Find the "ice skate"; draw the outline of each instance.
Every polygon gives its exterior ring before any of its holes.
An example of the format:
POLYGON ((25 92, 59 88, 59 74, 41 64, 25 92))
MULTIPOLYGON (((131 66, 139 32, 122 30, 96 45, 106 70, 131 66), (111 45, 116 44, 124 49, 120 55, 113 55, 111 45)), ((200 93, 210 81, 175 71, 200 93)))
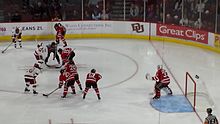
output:
POLYGON ((157 100, 161 97, 160 96, 156 96, 156 95, 152 98, 157 100))
POLYGON ((33 90, 33 94, 37 94, 39 93, 35 90, 33 90))
POLYGON ((97 96, 99 101, 100 99, 101 101, 101 98, 99 94, 97 96))
POLYGON ((24 91, 24 92, 28 93, 26 92, 30 92, 30 90, 26 87, 24 91))
POLYGON ((62 95, 64 96, 61 96, 61 98, 66 98, 66 95, 62 95))

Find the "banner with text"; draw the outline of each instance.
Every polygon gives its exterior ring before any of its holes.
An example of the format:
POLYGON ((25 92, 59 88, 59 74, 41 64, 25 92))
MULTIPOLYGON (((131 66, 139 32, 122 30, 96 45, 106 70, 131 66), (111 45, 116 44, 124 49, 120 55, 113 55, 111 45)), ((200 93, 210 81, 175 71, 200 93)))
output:
POLYGON ((216 34, 214 36, 214 47, 219 48, 220 48, 220 35, 216 34))
POLYGON ((178 26, 170 25, 157 24, 157 35, 160 36, 164 36, 176 38, 187 40, 189 40, 199 42, 204 44, 208 44, 208 32, 194 29, 186 27, 182 27, 178 26))

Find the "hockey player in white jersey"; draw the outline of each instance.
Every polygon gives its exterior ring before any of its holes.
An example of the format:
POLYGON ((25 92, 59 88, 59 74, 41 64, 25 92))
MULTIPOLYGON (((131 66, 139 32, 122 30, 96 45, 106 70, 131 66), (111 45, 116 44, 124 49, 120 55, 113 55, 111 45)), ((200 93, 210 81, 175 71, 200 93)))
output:
POLYGON ((34 55, 37 61, 39 60, 43 60, 43 51, 44 53, 43 44, 41 43, 37 45, 37 49, 34 51, 34 55))
POLYGON ((21 41, 22 41, 21 37, 22 39, 22 32, 21 28, 16 27, 13 31, 12 29, 12 42, 14 43, 14 47, 17 48, 17 41, 19 44, 20 49, 22 46, 21 41))
POLYGON ((33 89, 33 94, 38 94, 38 92, 36 90, 37 85, 36 78, 40 72, 40 71, 42 68, 41 69, 41 64, 42 64, 40 60, 37 64, 36 62, 33 67, 27 70, 24 76, 24 81, 25 79, 26 86, 24 91, 26 92, 30 92, 30 89, 29 88, 31 84, 33 89))

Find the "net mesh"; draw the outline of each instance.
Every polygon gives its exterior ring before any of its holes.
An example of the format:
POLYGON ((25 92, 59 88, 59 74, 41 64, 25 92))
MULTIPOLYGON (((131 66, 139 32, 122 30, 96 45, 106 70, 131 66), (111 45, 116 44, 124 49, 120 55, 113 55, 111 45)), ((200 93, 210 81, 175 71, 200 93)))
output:
POLYGON ((205 81, 203 81, 197 76, 193 76, 187 72, 186 75, 185 93, 186 98, 188 99, 192 106, 193 106, 194 110, 199 111, 205 111, 206 109, 206 108, 210 107, 214 107, 214 103, 210 96, 209 95, 208 91, 204 82, 205 81))

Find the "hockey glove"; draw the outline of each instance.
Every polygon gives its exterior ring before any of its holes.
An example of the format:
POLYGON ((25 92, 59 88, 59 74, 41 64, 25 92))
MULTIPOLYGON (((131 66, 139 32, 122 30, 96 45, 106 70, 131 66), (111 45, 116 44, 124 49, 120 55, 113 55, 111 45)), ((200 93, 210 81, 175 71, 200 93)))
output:
POLYGON ((58 88, 62 88, 62 84, 60 84, 59 83, 58 88))
POLYGON ((146 79, 148 80, 152 80, 152 78, 148 72, 145 76, 146 79))

